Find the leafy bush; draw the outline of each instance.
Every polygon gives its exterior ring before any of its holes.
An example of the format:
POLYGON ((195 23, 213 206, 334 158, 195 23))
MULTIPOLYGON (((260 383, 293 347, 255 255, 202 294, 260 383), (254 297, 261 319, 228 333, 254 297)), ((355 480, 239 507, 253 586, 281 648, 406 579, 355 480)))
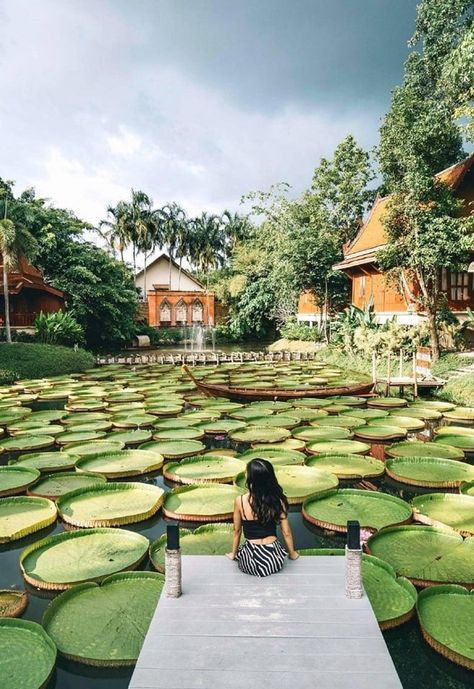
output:
POLYGON ((38 341, 47 344, 58 344, 67 345, 82 344, 84 341, 84 333, 83 329, 72 315, 66 312, 61 311, 45 314, 41 311, 35 320, 36 333, 38 341))
POLYGON ((216 343, 229 343, 238 342, 241 338, 238 333, 236 333, 230 325, 226 324, 219 324, 213 327, 214 334, 216 343))
POLYGON ((295 322, 297 321, 288 321, 281 329, 281 336, 291 341, 298 340, 308 342, 320 341, 323 337, 321 331, 316 327, 312 327, 306 324, 295 322))
POLYGON ((9 369, 0 369, 0 385, 10 385, 17 381, 20 378, 16 372, 9 369))
POLYGON ((437 396, 443 399, 459 405, 474 407, 474 373, 470 373, 465 375, 453 377, 447 381, 446 385, 440 390, 437 396))
POLYGON ((28 343, 2 344, 0 346, 0 369, 7 369, 20 378, 38 378, 80 372, 93 367, 95 363, 94 355, 80 348, 76 351, 71 348, 55 345, 28 343))
POLYGON ((467 358, 454 353, 449 353, 447 354, 442 354, 440 358, 433 366, 433 374, 442 377, 457 369, 467 366, 471 362, 467 358))

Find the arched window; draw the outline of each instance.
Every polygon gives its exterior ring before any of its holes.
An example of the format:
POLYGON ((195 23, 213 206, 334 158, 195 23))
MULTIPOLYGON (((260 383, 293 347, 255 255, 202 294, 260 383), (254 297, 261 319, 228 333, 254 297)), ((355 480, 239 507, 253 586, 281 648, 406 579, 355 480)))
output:
POLYGON ((176 322, 179 323, 186 323, 187 321, 187 306, 184 300, 180 299, 177 304, 176 307, 176 322))
POLYGON ((202 322, 203 320, 203 306, 202 302, 198 299, 195 299, 192 306, 192 321, 195 322, 202 322))
POLYGON ((171 306, 167 299, 165 299, 161 302, 159 312, 160 310, 160 323, 171 323, 171 306))

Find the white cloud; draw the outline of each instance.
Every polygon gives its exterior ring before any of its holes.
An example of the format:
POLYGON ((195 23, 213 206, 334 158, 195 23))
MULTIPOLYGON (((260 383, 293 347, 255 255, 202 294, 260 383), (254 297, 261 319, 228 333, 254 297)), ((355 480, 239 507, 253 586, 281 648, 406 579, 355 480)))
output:
POLYGON ((125 158, 129 158, 139 152, 142 146, 142 140, 140 136, 124 125, 119 125, 117 134, 112 134, 106 137, 106 141, 110 151, 114 154, 125 158))

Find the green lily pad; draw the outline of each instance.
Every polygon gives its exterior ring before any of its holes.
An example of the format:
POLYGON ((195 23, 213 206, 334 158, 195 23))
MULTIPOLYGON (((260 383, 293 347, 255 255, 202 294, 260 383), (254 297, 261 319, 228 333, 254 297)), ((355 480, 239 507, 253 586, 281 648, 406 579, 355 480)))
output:
POLYGON ((152 430, 141 430, 119 431, 115 431, 107 436, 106 435, 106 440, 117 441, 126 445, 131 445, 135 446, 148 441, 152 438, 152 430))
MULTIPOLYGON (((224 555, 229 551, 232 540, 233 526, 230 524, 220 523, 214 524, 210 523, 199 527, 193 531, 186 529, 180 529, 180 548, 183 555, 224 555)), ((166 534, 164 534, 151 544, 149 551, 150 559, 154 567, 160 572, 165 573, 165 562, 166 534)))
POLYGON ((417 611, 423 637, 433 649, 453 662, 474 671, 474 648, 472 641, 474 634, 474 594, 462 586, 454 585, 432 586, 421 592, 418 598, 417 611))
POLYGON ((139 450, 144 450, 158 454, 167 459, 178 459, 199 454, 205 450, 205 446, 202 442, 194 440, 163 440, 159 441, 152 441, 144 443, 139 446, 139 450))
POLYGON ((0 658, 0 676, 2 680, 2 689, 37 689, 45 686, 54 669, 56 658, 56 647, 51 639, 39 624, 27 620, 11 619, 0 619, 0 647, 2 651, 0 658))
POLYGON ((275 447, 269 446, 248 450, 237 457, 246 463, 247 463, 253 459, 264 459, 270 462, 275 466, 296 465, 304 465, 306 457, 304 453, 298 451, 285 448, 275 447))
POLYGON ((43 618, 43 626, 53 640, 61 654, 70 659, 90 665, 115 666, 134 665, 139 654, 164 584, 164 577, 158 573, 144 572, 130 572, 113 575, 104 580, 101 585, 91 582, 80 584, 62 593, 49 604, 43 618))
POLYGON ((320 469, 332 473, 340 479, 357 479, 381 476, 384 472, 384 463, 377 459, 368 455, 346 454, 323 453, 307 457, 306 464, 320 469))
POLYGON ((340 440, 326 441, 315 441, 307 444, 307 452, 310 454, 333 453, 344 454, 366 454, 370 451, 370 446, 359 441, 349 440, 340 440))
POLYGON ((100 420, 109 420, 109 414, 105 412, 85 412, 83 413, 72 413, 68 414, 61 419, 61 422, 66 426, 92 422, 100 420))
POLYGON ((21 591, 13 589, 0 589, 0 619, 5 617, 12 618, 16 618, 23 614, 28 604, 28 595, 25 591, 21 591))
POLYGON ((450 459, 464 459, 464 453, 460 450, 452 446, 443 444, 418 441, 410 441, 408 440, 393 444, 386 450, 386 454, 391 457, 434 457, 450 459))
POLYGON ((110 435, 106 438, 92 441, 71 443, 62 448, 61 454, 73 454, 77 457, 83 457, 96 454, 100 452, 115 452, 124 449, 124 442, 118 439, 108 439, 112 437, 110 435))
MULTIPOLYGON (((389 412, 383 409, 377 408, 372 408, 362 409, 358 408, 355 410, 352 409, 342 413, 342 416, 356 416, 357 418, 361 418, 365 420, 371 420, 377 418, 383 418, 388 416, 389 412)), ((402 411, 405 413, 405 410, 402 411)))
POLYGON ((264 426, 284 428, 289 429, 293 429, 301 423, 301 420, 295 417, 279 413, 277 414, 269 414, 264 416, 260 415, 260 416, 248 419, 248 424, 254 426, 264 426))
POLYGON ((351 439, 353 435, 351 431, 346 428, 334 426, 327 426, 319 427, 311 425, 312 426, 305 426, 294 429, 292 433, 294 437, 301 439, 307 442, 322 440, 329 441, 341 439, 351 439))
POLYGON ((303 516, 312 523, 320 527, 336 531, 347 532, 347 520, 358 520, 363 528, 377 530, 392 525, 405 523, 411 520, 412 514, 411 506, 399 498, 381 492, 352 489, 339 489, 331 491, 325 495, 309 498, 303 505, 303 516))
POLYGON ((370 553, 389 563, 399 575, 407 576, 415 585, 422 587, 437 583, 457 583, 474 586, 474 537, 465 538, 450 529, 419 525, 411 525, 387 528, 370 537, 367 545, 370 553))
POLYGON ((204 432, 199 426, 188 426, 184 427, 178 427, 162 429, 157 429, 153 436, 153 440, 199 440, 204 437, 204 432))
POLYGON ((474 480, 470 481, 468 481, 461 484, 460 491, 463 494, 471 496, 474 496, 474 480))
POLYGON ((0 499, 0 544, 16 540, 35 532, 48 526, 56 521, 57 513, 55 504, 47 499, 36 497, 15 496, 0 499))
POLYGON ((407 417, 411 417, 416 418, 422 420, 431 420, 433 421, 438 420, 443 416, 440 412, 433 408, 415 405, 411 405, 410 407, 403 409, 403 415, 407 417))
POLYGON ((281 442, 275 443, 252 443, 252 449, 258 450, 267 449, 287 450, 298 451, 302 451, 305 449, 306 445, 305 441, 298 439, 290 437, 281 442))
POLYGON ((140 534, 125 529, 97 528, 92 529, 63 532, 35 542, 23 550, 20 557, 20 567, 25 580, 37 588, 53 590, 62 590, 85 581, 98 581, 114 573, 136 568, 146 556, 149 543, 147 538, 140 534))
POLYGON ((0 466, 0 497, 15 495, 26 491, 28 487, 32 485, 39 477, 40 473, 37 469, 16 465, 11 465, 9 466, 0 466))
POLYGON ((237 475, 246 465, 238 458, 225 455, 219 455, 217 449, 214 454, 199 455, 195 457, 186 458, 178 462, 171 462, 166 464, 163 470, 163 474, 165 478, 171 481, 184 484, 225 483, 231 483, 237 475))
POLYGON ((421 419, 418 418, 400 415, 393 412, 388 416, 390 417, 379 419, 381 418, 374 419, 370 421, 371 425, 389 425, 393 424, 398 427, 406 429, 408 431, 412 431, 423 430, 425 427, 425 422, 421 419))
POLYGON ((406 407, 408 403, 406 399, 402 398, 388 397, 378 397, 374 398, 370 398, 367 404, 368 408, 373 408, 390 409, 397 408, 406 407))
POLYGON ((156 420, 156 416, 145 413, 143 414, 117 415, 112 417, 112 424, 114 428, 136 428, 152 426, 156 420))
POLYGON ((45 475, 35 483, 28 490, 28 495, 34 495, 47 498, 53 500, 69 492, 79 488, 83 488, 106 483, 106 478, 99 474, 80 472, 61 472, 59 473, 45 475))
POLYGON ((251 443, 270 443, 279 442, 289 438, 291 434, 289 430, 284 428, 264 426, 250 426, 230 433, 230 437, 234 442, 251 443))
MULTIPOLYGON (((301 466, 297 465, 285 466, 280 465, 275 468, 276 477, 284 492, 288 500, 289 504, 299 504, 311 496, 321 493, 338 486, 338 480, 336 476, 327 472, 308 466, 301 466)), ((238 487, 246 491, 246 479, 245 472, 241 472, 236 478, 235 482, 238 487)))
POLYGON ((188 485, 177 488, 166 494, 163 510, 166 517, 186 521, 201 522, 224 521, 232 518, 235 498, 246 492, 233 485, 215 483, 203 485, 188 485))
POLYGON ((466 435, 474 438, 474 428, 470 427, 453 425, 448 425, 446 426, 440 426, 434 429, 435 435, 466 435))
POLYGON ((474 434, 473 436, 466 434, 446 434, 442 433, 444 434, 437 435, 434 440, 435 444, 440 444, 447 445, 458 448, 464 452, 470 453, 474 452, 474 434))
POLYGON ((80 458, 76 455, 59 452, 39 452, 21 455, 11 466, 20 466, 38 470, 42 473, 61 471, 75 468, 76 461, 80 458))
POLYGON ((60 517, 66 522, 78 527, 93 528, 119 526, 143 521, 153 516, 160 508, 163 502, 164 490, 156 486, 143 483, 132 483, 118 482, 79 488, 67 493, 57 500, 57 507, 60 517))
POLYGON ((455 409, 443 412, 443 416, 448 419, 458 421, 467 421, 474 422, 474 407, 456 407, 455 409))
MULTIPOLYGON (((104 438, 106 434, 105 431, 83 431, 69 430, 59 434, 56 438, 56 444, 61 445, 67 445, 71 443, 81 443, 93 441, 98 440, 104 438)), ((76 428, 74 425, 72 428, 76 428)))
POLYGON ((474 480, 474 467, 461 461, 434 457, 398 457, 391 459, 386 459, 385 468, 387 475, 399 482, 411 485, 432 488, 449 488, 458 487, 463 481, 474 480))
POLYGON ((356 437, 374 442, 379 441, 383 441, 406 437, 407 433, 406 429, 392 425, 379 425, 370 423, 354 429, 354 434, 356 437))
POLYGON ((6 452, 13 452, 33 450, 50 447, 54 444, 55 440, 53 436, 45 435, 20 435, 12 437, 0 439, 0 447, 6 452))
POLYGON ((207 435, 222 435, 227 434, 236 430, 240 430, 246 427, 246 424, 236 419, 220 419, 213 421, 205 422, 197 426, 207 435))
POLYGON ((77 471, 98 473, 108 478, 119 478, 137 476, 152 472, 157 471, 163 466, 163 457, 156 452, 152 452, 140 449, 130 449, 107 452, 101 452, 83 457, 77 461, 76 466, 77 471))
POLYGON ((474 497, 462 494, 438 493, 432 493, 419 496, 413 499, 412 503, 416 520, 425 524, 437 526, 447 525, 462 535, 467 536, 474 535, 474 497))
POLYGON ((310 422, 310 425, 316 427, 328 427, 326 426, 351 429, 355 427, 361 426, 366 423, 364 419, 359 417, 342 414, 340 415, 332 415, 325 417, 320 417, 315 419, 310 422))

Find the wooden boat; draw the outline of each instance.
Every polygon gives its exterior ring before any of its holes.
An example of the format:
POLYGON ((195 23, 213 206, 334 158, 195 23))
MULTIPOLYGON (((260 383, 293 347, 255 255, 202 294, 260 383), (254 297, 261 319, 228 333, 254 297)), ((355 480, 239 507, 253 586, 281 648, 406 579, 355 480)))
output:
POLYGON ((232 400, 248 402, 262 400, 285 400, 299 398, 322 398, 330 396, 347 396, 351 395, 358 396, 371 395, 374 386, 373 382, 361 383, 345 386, 323 386, 304 389, 292 390, 284 390, 275 388, 261 389, 243 388, 205 383, 197 379, 192 373, 187 366, 183 365, 182 370, 193 380, 200 392, 209 397, 227 398, 232 400))

